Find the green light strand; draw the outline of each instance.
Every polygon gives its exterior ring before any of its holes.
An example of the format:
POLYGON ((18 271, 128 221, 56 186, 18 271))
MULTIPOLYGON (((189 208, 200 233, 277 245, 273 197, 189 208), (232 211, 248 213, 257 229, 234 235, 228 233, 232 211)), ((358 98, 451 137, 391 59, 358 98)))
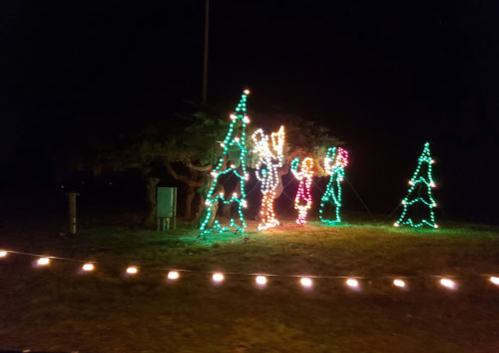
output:
POLYGON ((435 229, 439 226, 435 223, 434 209, 437 205, 432 195, 432 189, 436 186, 432 178, 432 165, 435 161, 431 158, 429 144, 427 141, 424 146, 424 150, 418 160, 418 166, 412 178, 409 182, 410 186, 407 197, 402 201, 403 207, 403 211, 398 221, 393 224, 396 227, 408 225, 414 228, 419 228, 425 225, 425 224, 435 229), (410 207, 418 203, 422 203, 428 207, 430 215, 430 220, 422 219, 418 224, 409 217, 409 213, 410 207), (424 191, 426 189, 428 195, 427 199, 419 196, 420 192, 424 191), (427 174, 425 179, 422 170, 427 164, 427 174), (418 196, 410 198, 414 191, 418 191, 418 196))
POLYGON ((246 145, 246 124, 250 121, 246 115, 246 102, 249 91, 245 90, 237 106, 234 114, 230 116, 231 122, 226 136, 224 140, 220 145, 223 149, 223 157, 219 159, 217 166, 211 173, 213 180, 212 186, 208 192, 205 205, 206 209, 206 216, 200 227, 200 235, 205 236, 213 232, 224 232, 234 228, 239 232, 243 232, 247 227, 242 210, 247 204, 245 190, 245 180, 248 180, 249 176, 247 172, 245 161, 247 152, 246 145), (209 227, 209 223, 214 211, 213 209, 216 203, 227 205, 237 201, 238 207, 238 215, 239 223, 236 219, 231 217, 230 225, 225 227, 220 224, 219 219, 214 221, 213 226, 209 227), (240 182, 240 195, 234 193, 230 199, 226 200, 223 193, 214 195, 215 190, 219 177, 231 172, 233 172, 240 182), (236 146, 240 151, 240 167, 236 168, 234 164, 222 171, 225 166, 225 157, 228 153, 229 147, 236 146))

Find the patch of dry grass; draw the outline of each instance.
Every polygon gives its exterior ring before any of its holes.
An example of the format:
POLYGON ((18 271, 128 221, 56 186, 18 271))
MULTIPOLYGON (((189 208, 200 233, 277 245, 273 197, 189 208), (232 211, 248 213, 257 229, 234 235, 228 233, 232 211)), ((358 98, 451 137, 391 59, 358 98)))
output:
POLYGON ((2 245, 10 249, 103 262, 93 274, 77 275, 78 264, 55 261, 49 268, 31 268, 31 259, 11 254, 0 263, 0 348, 27 348, 56 351, 111 352, 302 352, 493 352, 499 350, 499 290, 477 275, 484 273, 499 273, 499 236, 496 228, 471 225, 448 224, 437 231, 415 231, 362 222, 336 227, 324 227, 316 223, 300 228, 289 222, 275 230, 257 234, 254 221, 249 224, 248 239, 230 234, 215 235, 204 241, 198 240, 196 231, 183 227, 169 234, 118 227, 100 227, 84 229, 75 237, 60 236, 56 231, 42 231, 23 226, 3 236, 2 245), (312 291, 304 291, 294 277, 271 277, 266 289, 257 289, 251 276, 228 275, 224 284, 213 286, 207 273, 184 273, 176 283, 166 283, 164 272, 158 268, 183 268, 192 270, 276 274, 285 276, 302 275, 337 276, 343 275, 362 276, 362 290, 358 292, 348 290, 341 279, 316 279, 312 291), (460 278, 460 290, 453 292, 439 287, 434 275, 454 275, 460 278), (393 287, 386 275, 409 275, 410 291, 400 291, 393 287), (145 266, 135 278, 123 278, 123 271, 130 264, 145 266))

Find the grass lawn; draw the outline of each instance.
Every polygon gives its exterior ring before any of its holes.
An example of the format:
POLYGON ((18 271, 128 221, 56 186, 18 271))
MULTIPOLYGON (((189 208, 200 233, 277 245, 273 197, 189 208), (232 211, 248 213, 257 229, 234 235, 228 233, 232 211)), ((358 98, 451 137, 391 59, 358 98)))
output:
POLYGON ((207 241, 198 241, 196 232, 184 226, 171 233, 159 233, 124 227, 85 226, 76 237, 60 236, 58 230, 26 224, 2 231, 0 248, 74 258, 100 262, 93 273, 78 274, 81 264, 55 260, 46 268, 32 267, 33 258, 12 254, 0 261, 0 348, 102 353, 109 352, 395 352, 499 352, 499 289, 479 274, 499 274, 499 233, 497 228, 463 224, 440 224, 441 230, 419 232, 377 224, 358 222, 339 227, 323 227, 315 222, 300 229, 290 221, 277 229, 262 233, 255 232, 256 222, 249 222, 248 238, 226 234, 210 236, 207 241), (316 278, 312 290, 304 290, 293 275, 342 276, 361 276, 362 291, 353 291, 344 286, 344 279, 316 278), (228 274, 222 284, 214 286, 208 274, 201 271, 283 274, 270 278, 265 289, 257 288, 252 276, 228 274), (458 276, 459 290, 452 291, 438 285, 438 275, 458 276), (183 273, 177 282, 167 283, 163 269, 180 268, 202 272, 183 273), (400 290, 392 285, 389 276, 408 276, 409 290, 400 290), (128 265, 144 266, 136 276, 127 279, 123 274, 128 265))

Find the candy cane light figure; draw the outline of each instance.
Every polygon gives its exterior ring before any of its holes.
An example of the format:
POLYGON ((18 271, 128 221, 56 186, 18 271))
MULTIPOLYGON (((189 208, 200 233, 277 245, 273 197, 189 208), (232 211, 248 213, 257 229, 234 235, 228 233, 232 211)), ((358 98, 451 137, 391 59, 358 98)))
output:
POLYGON ((300 181, 295 199, 295 209, 298 209, 298 215, 296 223, 302 225, 306 223, 306 219, 308 211, 311 207, 312 203, 311 188, 312 178, 314 174, 314 170, 313 169, 314 165, 313 158, 307 157, 302 161, 300 167, 300 161, 299 157, 294 159, 291 166, 291 170, 296 178, 300 181), (297 170, 300 168, 300 171, 297 170))
POLYGON ((342 205, 342 196, 341 183, 344 178, 344 169, 348 163, 348 152, 342 148, 333 147, 328 149, 326 157, 324 161, 324 168, 326 173, 330 175, 330 178, 325 191, 321 199, 321 203, 319 211, 319 216, 322 222, 328 224, 332 224, 341 222, 340 210, 342 205), (330 219, 326 213, 329 213, 330 207, 335 207, 335 219, 330 219))
POLYGON ((261 209, 260 213, 262 222, 258 225, 258 230, 265 230, 280 224, 275 217, 274 208, 274 202, 276 195, 276 189, 279 184, 278 168, 282 166, 283 162, 283 151, 285 138, 284 125, 276 132, 272 133, 269 140, 269 135, 264 134, 263 129, 258 129, 252 136, 255 146, 253 152, 258 154, 258 161, 256 165, 256 175, 258 179, 262 184, 261 189, 263 195, 261 209))

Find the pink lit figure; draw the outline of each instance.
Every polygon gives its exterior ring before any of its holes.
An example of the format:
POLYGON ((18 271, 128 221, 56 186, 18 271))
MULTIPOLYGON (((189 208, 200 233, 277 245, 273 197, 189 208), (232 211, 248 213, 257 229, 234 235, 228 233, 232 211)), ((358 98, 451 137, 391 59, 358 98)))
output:
POLYGON ((312 178, 314 174, 314 169, 313 171, 314 164, 313 159, 307 156, 302 162, 300 166, 300 162, 299 158, 295 158, 292 163, 291 169, 296 179, 298 179, 300 183, 299 184, 297 193, 295 197, 295 207, 298 211, 298 215, 296 223, 302 225, 306 223, 306 219, 308 211, 311 208, 312 202, 311 190, 312 178), (300 171, 298 171, 299 167, 300 167, 300 171))

